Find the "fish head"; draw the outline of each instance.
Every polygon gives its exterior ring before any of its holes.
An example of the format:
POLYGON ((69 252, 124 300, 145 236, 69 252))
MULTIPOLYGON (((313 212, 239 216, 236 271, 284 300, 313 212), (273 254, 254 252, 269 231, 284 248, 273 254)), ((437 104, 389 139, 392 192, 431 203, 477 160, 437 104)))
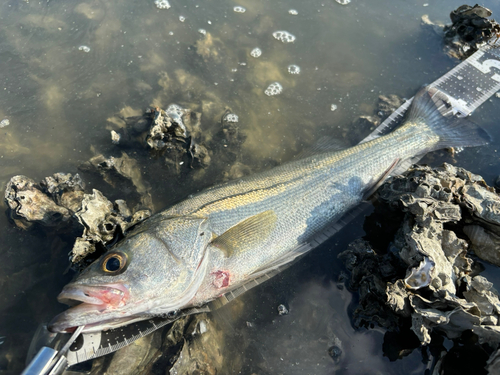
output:
POLYGON ((166 314, 189 306, 189 301, 194 297, 206 274, 208 261, 207 247, 211 237, 206 219, 195 217, 164 217, 158 215, 146 221, 88 267, 70 283, 64 287, 58 298, 60 302, 68 304, 78 304, 55 317, 50 323, 48 329, 53 332, 70 332, 79 326, 85 326, 84 332, 100 331, 104 329, 114 328, 155 316, 166 314))

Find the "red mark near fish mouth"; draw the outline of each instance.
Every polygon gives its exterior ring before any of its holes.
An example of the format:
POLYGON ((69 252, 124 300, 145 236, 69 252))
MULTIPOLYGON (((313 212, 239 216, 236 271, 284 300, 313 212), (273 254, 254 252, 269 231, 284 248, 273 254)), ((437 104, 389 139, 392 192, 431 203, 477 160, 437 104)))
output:
POLYGON ((214 279, 213 284, 217 289, 221 289, 226 287, 229 286, 230 280, 230 276, 229 272, 220 270, 214 272, 212 272, 211 275, 214 275, 214 279))
POLYGON ((72 302, 82 302, 82 305, 93 306, 97 308, 96 306, 105 307, 112 307, 114 308, 122 306, 126 303, 129 297, 129 291, 127 287, 122 284, 116 283, 112 284, 95 286, 76 284, 70 284, 65 287, 58 297, 58 300, 63 303, 72 304, 72 302))

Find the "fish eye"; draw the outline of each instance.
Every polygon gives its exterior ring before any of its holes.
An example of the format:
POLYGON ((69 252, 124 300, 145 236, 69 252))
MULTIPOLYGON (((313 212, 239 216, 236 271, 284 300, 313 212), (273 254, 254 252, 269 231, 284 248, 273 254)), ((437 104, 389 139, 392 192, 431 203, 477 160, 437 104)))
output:
POLYGON ((109 274, 118 274, 122 272, 126 269, 127 263, 127 255, 121 252, 115 252, 105 256, 102 261, 101 266, 103 271, 109 274))

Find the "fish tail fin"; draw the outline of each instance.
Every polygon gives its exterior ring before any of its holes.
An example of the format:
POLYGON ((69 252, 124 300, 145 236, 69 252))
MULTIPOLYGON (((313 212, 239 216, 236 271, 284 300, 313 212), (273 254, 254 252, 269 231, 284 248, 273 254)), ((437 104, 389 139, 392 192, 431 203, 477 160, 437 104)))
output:
POLYGON ((446 117, 442 115, 452 111, 452 105, 448 97, 436 88, 432 87, 425 87, 416 94, 408 113, 407 122, 424 122, 430 128, 433 133, 439 137, 439 141, 424 151, 427 152, 449 147, 469 147, 485 145, 492 140, 489 134, 483 129, 469 120, 452 116, 446 117))

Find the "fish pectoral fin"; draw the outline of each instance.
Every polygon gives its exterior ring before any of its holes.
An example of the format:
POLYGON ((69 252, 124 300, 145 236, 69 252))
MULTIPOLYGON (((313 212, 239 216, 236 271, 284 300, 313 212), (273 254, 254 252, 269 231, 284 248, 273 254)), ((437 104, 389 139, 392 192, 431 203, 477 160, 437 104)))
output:
POLYGON ((276 225, 277 217, 273 210, 268 210, 250 217, 235 225, 219 236, 212 240, 211 244, 221 250, 228 257, 253 248, 259 243, 267 239, 276 225))
POLYGON ((364 193, 363 195, 363 199, 366 200, 373 195, 378 188, 382 185, 389 176, 396 168, 402 159, 398 158, 397 158, 382 175, 381 177, 373 181, 373 183, 369 185, 367 189, 364 193))

